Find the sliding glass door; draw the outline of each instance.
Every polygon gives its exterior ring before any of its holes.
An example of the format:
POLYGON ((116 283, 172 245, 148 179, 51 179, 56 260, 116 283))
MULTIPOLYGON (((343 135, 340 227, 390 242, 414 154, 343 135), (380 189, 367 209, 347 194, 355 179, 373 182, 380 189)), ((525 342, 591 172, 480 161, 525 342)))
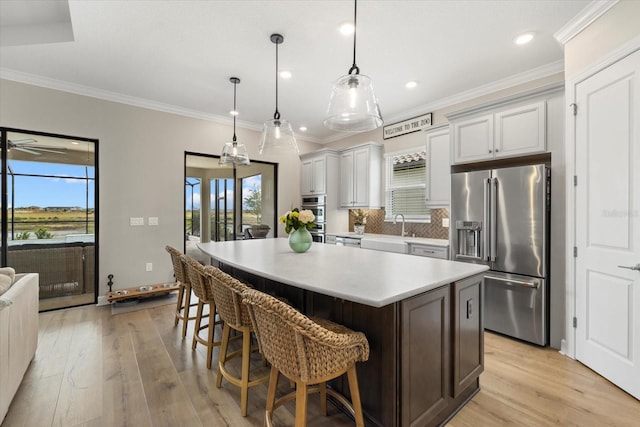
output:
POLYGON ((4 128, 0 128, 2 143, 2 204, 1 209, 2 265, 12 267, 19 273, 37 272, 40 276, 40 311, 93 303, 96 301, 96 237, 97 221, 97 141, 93 140, 4 128))

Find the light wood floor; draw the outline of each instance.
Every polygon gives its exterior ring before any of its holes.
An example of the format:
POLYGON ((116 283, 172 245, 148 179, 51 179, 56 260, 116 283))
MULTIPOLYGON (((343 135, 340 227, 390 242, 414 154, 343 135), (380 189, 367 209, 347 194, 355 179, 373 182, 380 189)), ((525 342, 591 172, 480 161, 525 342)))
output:
MULTIPOLYGON (((225 381, 221 390, 215 387, 215 371, 205 369, 205 353, 201 347, 194 353, 191 349, 191 332, 185 340, 180 339, 179 329, 173 326, 173 305, 169 305, 112 316, 109 307, 91 306, 41 314, 38 351, 10 408, 2 427, 78 426, 261 426, 266 392, 266 383, 250 390, 248 417, 240 417, 239 390, 225 381)), ((448 423, 450 427, 515 425, 524 426, 640 426, 640 403, 582 365, 563 356, 553 349, 541 349, 488 333, 485 337, 485 371, 481 377, 481 391, 448 423)), ((320 416, 317 398, 311 398, 309 412, 309 426, 352 426, 353 422, 335 408, 330 408, 328 418, 320 416)), ((275 423, 282 426, 293 426, 293 403, 276 411, 275 423)), ((255 354, 252 369, 264 372, 259 356, 255 354)), ((280 392, 290 391, 288 382, 280 380, 280 392)))

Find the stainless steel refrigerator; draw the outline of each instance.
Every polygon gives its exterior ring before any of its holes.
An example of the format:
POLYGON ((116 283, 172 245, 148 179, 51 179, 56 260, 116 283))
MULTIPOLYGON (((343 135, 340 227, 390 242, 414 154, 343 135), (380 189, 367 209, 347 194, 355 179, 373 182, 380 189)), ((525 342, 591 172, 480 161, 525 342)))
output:
POLYGON ((486 264, 491 268, 485 276, 484 297, 484 325, 487 329, 540 345, 548 345, 548 285, 548 241, 550 186, 550 170, 547 164, 539 164, 478 171, 452 173, 451 200, 452 260, 486 264))

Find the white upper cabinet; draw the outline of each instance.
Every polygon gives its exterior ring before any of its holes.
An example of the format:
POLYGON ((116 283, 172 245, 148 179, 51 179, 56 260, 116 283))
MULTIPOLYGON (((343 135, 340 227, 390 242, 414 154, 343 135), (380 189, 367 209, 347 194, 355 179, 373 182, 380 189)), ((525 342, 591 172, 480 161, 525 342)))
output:
MULTIPOLYGON (((301 156, 301 195, 318 195, 327 193, 327 174, 332 172, 329 171, 330 165, 330 157, 336 154, 324 153, 313 153, 301 156)), ((333 173, 338 173, 334 169, 333 173)))
POLYGON ((453 122, 454 136, 454 163, 463 163, 492 158, 493 148, 493 130, 494 118, 492 114, 459 121, 453 122))
POLYGON ((542 101, 537 103, 498 112, 495 115, 495 148, 494 153, 496 158, 501 157, 508 157, 525 154, 533 153, 544 152, 546 148, 546 103, 542 101))
POLYGON ((447 127, 427 132, 426 135, 427 140, 426 147, 427 156, 426 181, 426 192, 425 201, 427 206, 431 208, 448 207, 450 202, 450 183, 451 179, 450 168, 451 163, 450 158, 450 133, 448 125, 447 127))
POLYGON ((342 151, 340 154, 340 207, 347 208, 379 208, 381 205, 381 182, 382 148, 380 145, 370 144, 365 145, 342 151))
POLYGON ((531 104, 508 108, 497 106, 492 112, 469 115, 455 115, 450 120, 453 127, 453 144, 452 151, 454 164, 465 163, 546 152, 546 101, 539 101, 531 104))

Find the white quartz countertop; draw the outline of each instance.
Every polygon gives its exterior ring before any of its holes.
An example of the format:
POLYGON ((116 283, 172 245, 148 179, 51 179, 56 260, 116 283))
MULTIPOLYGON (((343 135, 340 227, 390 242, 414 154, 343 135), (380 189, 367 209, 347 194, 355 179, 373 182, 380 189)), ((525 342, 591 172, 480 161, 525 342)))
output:
POLYGON ((414 296, 441 286, 488 270, 487 266, 452 261, 376 251, 363 250, 359 248, 316 243, 305 253, 296 253, 289 249, 287 238, 275 238, 202 243, 198 243, 198 247, 206 254, 223 263, 272 280, 322 294, 375 307, 381 307, 414 296))
POLYGON ((445 239, 438 239, 430 238, 401 236, 382 234, 366 233, 362 234, 358 234, 354 232, 346 232, 342 233, 325 233, 328 235, 333 235, 337 237, 346 237, 362 239, 366 239, 372 241, 376 241, 393 240, 402 241, 409 244, 418 244, 445 247, 449 247, 449 241, 445 239))

